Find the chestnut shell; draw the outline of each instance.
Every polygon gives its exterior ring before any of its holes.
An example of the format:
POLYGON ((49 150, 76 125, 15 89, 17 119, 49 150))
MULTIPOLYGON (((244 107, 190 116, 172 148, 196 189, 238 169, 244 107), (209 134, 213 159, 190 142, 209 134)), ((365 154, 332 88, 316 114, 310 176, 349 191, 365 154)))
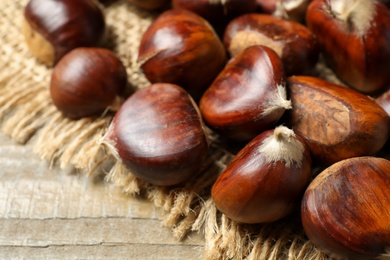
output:
POLYGON ((248 47, 254 45, 264 45, 273 49, 278 53, 281 58, 285 68, 286 75, 294 75, 311 74, 316 63, 317 63, 319 54, 319 46, 315 35, 305 26, 296 22, 283 19, 274 16, 262 14, 247 14, 236 18, 229 23, 224 33, 223 40, 226 49, 230 52, 231 56, 235 56, 248 47))
POLYGON ((110 147, 131 173, 143 180, 156 185, 173 185, 178 184, 198 173, 208 149, 208 143, 199 112, 196 105, 186 91, 177 85, 159 83, 140 89, 128 98, 116 114, 104 141, 110 147))
POLYGON ((116 55, 112 52, 106 49, 100 48, 76 48, 65 55, 55 66, 52 73, 50 85, 50 93, 53 103, 65 116, 75 119, 95 115, 100 115, 110 106, 120 105, 115 103, 119 97, 123 95, 127 85, 127 75, 125 67, 116 55))
POLYGON ((293 107, 289 112, 289 119, 293 129, 304 138, 316 162, 323 165, 329 165, 341 160, 352 157, 372 155, 378 152, 385 145, 390 133, 390 120, 386 112, 372 99, 354 90, 331 83, 318 78, 307 76, 292 76, 287 79, 287 85, 293 107))
POLYGON ((198 100, 205 90, 223 68, 226 62, 226 53, 222 43, 208 22, 196 14, 186 10, 170 10, 161 14, 150 26, 144 34, 140 43, 138 60, 145 75, 151 83, 170 83, 179 85, 192 95, 195 100, 198 100))
POLYGON ((30 0, 24 10, 24 15, 26 20, 33 30, 37 32, 50 43, 54 50, 54 57, 53 64, 55 64, 69 51, 77 47, 86 47, 97 46, 101 41, 105 31, 105 18, 100 8, 91 0, 30 0))
POLYGON ((271 49, 267 47, 258 45, 247 48, 240 54, 231 60, 214 81, 204 94, 201 99, 199 104, 201 112, 206 123, 217 132, 224 136, 237 141, 249 141, 265 130, 272 129, 284 113, 286 109, 291 108, 291 102, 286 100, 286 95, 285 78, 283 65, 278 55, 271 49))
POLYGON ((390 36, 390 10, 378 1, 372 1, 374 5, 374 17, 369 23, 369 27, 367 31, 364 35, 359 35, 350 24, 349 19, 344 23, 336 19, 333 15, 327 0, 313 0, 310 4, 307 10, 306 22, 311 31, 316 35, 326 62, 334 71, 338 77, 351 87, 365 94, 377 94, 382 92, 390 83, 390 36))
POLYGON ((217 208, 227 216, 236 221, 243 223, 263 223, 272 222, 282 218, 289 214, 299 202, 311 178, 311 159, 309 151, 305 145, 302 138, 297 135, 284 135, 287 130, 280 130, 284 132, 281 136, 280 132, 275 134, 278 128, 290 130, 285 127, 279 127, 274 130, 268 130, 259 135, 250 142, 237 154, 233 160, 220 175, 212 187, 212 196, 217 208), (287 156, 293 156, 300 159, 298 161, 292 160, 287 156), (294 149, 294 155, 288 149, 294 149), (267 148, 262 147, 267 143, 267 148))
POLYGON ((390 161, 381 158, 369 157, 359 157, 341 161, 331 166, 318 175, 308 187, 302 201, 301 214, 304 229, 309 238, 317 247, 333 257, 345 259, 373 259, 387 252, 390 246, 390 161))

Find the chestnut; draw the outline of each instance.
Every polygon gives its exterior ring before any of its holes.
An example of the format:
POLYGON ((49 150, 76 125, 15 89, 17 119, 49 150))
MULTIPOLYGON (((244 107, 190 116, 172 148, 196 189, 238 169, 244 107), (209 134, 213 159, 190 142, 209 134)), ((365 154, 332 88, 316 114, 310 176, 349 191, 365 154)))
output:
POLYGON ((313 0, 307 10, 307 14, 306 21, 308 26, 317 37, 322 49, 326 63, 331 67, 339 78, 351 87, 365 94, 376 94, 382 92, 390 82, 390 10, 378 1, 368 0, 362 0, 358 1, 352 0, 313 0))
POLYGON ((264 46, 257 45, 249 47, 240 54, 231 60, 214 81, 204 94, 201 99, 199 104, 202 115, 206 123, 217 132, 224 136, 237 141, 249 141, 265 130, 273 128, 278 121, 283 116, 285 110, 291 108, 291 102, 287 99, 284 70, 282 62, 276 52, 269 48, 264 46))
POLYGON ((224 44, 231 56, 235 56, 241 52, 246 48, 253 45, 264 45, 271 48, 276 51, 281 58, 285 67, 286 75, 294 75, 311 74, 316 63, 317 63, 319 54, 319 47, 315 36, 307 27, 295 22, 264 14, 247 14, 239 17, 231 21, 226 28, 223 39, 224 44))
POLYGON ((72 50, 68 53, 57 63, 52 72, 50 84, 50 94, 54 105, 66 116, 73 119, 101 114, 109 108, 114 110, 118 108, 122 102, 125 89, 127 85, 127 75, 125 67, 117 56, 109 50, 101 48, 81 47, 72 50))
POLYGON ((266 131, 259 135, 250 142, 240 151, 217 179, 212 188, 212 197, 217 208, 228 217, 238 222, 245 223, 262 223, 273 222, 286 216, 298 205, 303 194, 310 181, 311 175, 311 160, 309 151, 304 143, 303 139, 297 135, 290 129, 284 126, 280 126, 275 129, 266 131))
POLYGON ((354 90, 337 85, 314 77, 304 76, 292 76, 287 79, 287 91, 289 92, 293 107, 289 114, 289 119, 294 131, 303 137, 317 163, 325 165, 329 165, 341 160, 353 157, 372 155, 378 152, 384 145, 389 137, 390 129, 390 124, 388 115, 374 100, 354 90))
POLYGON ((129 97, 117 112, 102 142, 107 146, 115 157, 122 162, 131 173, 143 180, 155 185, 169 186, 178 184, 197 174, 207 153, 208 147, 208 142, 197 106, 188 93, 178 85, 158 83, 139 90, 129 97))
POLYGON ((370 157, 357 157, 341 161, 327 168, 314 179, 305 192, 301 207, 301 217, 305 232, 311 241, 321 250, 333 257, 340 259, 378 259, 386 254, 390 247, 390 161, 382 158, 370 157))
POLYGON ((40 61, 48 65, 56 64, 67 52, 77 47, 90 47, 99 45, 103 37, 105 30, 105 19, 102 11, 96 3, 92 0, 30 0, 24 10, 24 15, 23 32, 28 47, 31 53, 40 61))
POLYGON ((282 18, 302 23, 305 21, 306 10, 308 5, 311 0, 257 0, 257 3, 263 13, 270 14, 282 18))
POLYGON ((151 11, 159 10, 160 9, 167 5, 169 2, 169 0, 125 0, 132 4, 140 8, 151 11))
POLYGON ((195 1, 191 0, 172 0, 172 7, 175 9, 185 9, 194 12, 201 16, 212 24, 218 27, 221 26, 226 25, 227 22, 236 17, 243 14, 256 12, 257 7, 256 0, 199 0, 195 1))
POLYGON ((139 50, 138 60, 145 75, 151 83, 169 83, 176 84, 182 87, 191 94, 194 99, 198 100, 205 90, 223 68, 226 62, 226 53, 223 45, 213 29, 208 22, 196 14, 186 10, 168 10, 161 14, 150 26, 143 35, 140 45, 139 50))

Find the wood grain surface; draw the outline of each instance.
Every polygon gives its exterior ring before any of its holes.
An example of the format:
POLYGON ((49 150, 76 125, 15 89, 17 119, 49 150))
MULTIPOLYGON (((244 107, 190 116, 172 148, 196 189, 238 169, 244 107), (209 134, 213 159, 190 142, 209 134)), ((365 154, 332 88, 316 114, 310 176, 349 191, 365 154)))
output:
POLYGON ((176 241, 171 234, 170 230, 162 225, 159 211, 148 201, 127 196, 123 194, 111 184, 103 182, 95 182, 76 172, 72 169, 63 170, 49 166, 48 162, 42 161, 32 152, 32 148, 28 145, 19 145, 0 132, 0 259, 199 259, 203 259, 204 242, 201 234, 192 234, 183 242, 176 241))

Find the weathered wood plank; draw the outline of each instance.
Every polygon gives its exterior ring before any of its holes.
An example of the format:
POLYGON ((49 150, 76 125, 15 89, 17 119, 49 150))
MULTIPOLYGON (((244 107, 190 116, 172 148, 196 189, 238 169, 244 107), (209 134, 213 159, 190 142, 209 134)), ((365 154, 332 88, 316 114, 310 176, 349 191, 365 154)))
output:
POLYGON ((166 246, 146 244, 132 244, 128 245, 110 245, 88 246, 51 246, 46 248, 26 247, 0 247, 0 254, 2 259, 74 259, 91 259, 95 260, 104 259, 120 259, 143 260, 158 260, 199 259, 203 259, 203 247, 199 246, 166 246))
POLYGON ((204 239, 201 234, 193 234, 186 240, 182 242, 175 241, 170 230, 162 226, 159 216, 159 211, 148 201, 126 196, 112 185, 107 183, 95 183, 81 175, 74 174, 73 169, 61 170, 56 168, 50 169, 48 163, 39 159, 32 151, 30 147, 16 144, 0 132, 0 259, 73 259, 202 259, 204 239))

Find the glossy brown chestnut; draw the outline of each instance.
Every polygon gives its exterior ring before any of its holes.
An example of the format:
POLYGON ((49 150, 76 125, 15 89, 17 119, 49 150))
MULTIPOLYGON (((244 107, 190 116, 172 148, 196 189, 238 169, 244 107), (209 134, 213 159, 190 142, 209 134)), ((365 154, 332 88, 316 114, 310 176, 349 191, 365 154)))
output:
POLYGON ((390 10, 377 1, 367 0, 362 0, 358 1, 352 0, 313 0, 308 8, 306 20, 308 26, 317 37, 322 49, 327 64, 333 69, 337 76, 351 87, 365 94, 370 94, 381 92, 390 82, 390 10))
POLYGON ((384 145, 389 137, 390 125, 389 118, 385 111, 370 98, 353 90, 313 77, 305 76, 294 76, 287 79, 287 87, 293 106, 290 116, 292 127, 296 133, 300 134, 304 139, 310 150, 314 159, 319 163, 327 165, 347 158, 374 154, 380 150, 384 145))
POLYGON ((93 0, 30 0, 25 8, 24 13, 25 20, 23 26, 23 31, 25 39, 30 51, 37 59, 46 64, 51 65, 55 64, 69 51, 77 47, 84 47, 97 46, 100 42, 104 34, 105 28, 105 22, 103 14, 101 10, 93 0))
POLYGON ((321 250, 338 259, 374 259, 385 254, 390 247, 390 161, 381 158, 369 157, 359 157, 344 160, 333 165, 326 169, 316 177, 307 189, 302 200, 301 215, 304 229, 310 240, 321 250))
POLYGON ((257 0, 257 3, 260 8, 262 13, 271 14, 278 17, 302 23, 305 21, 306 10, 308 5, 311 0, 257 0))
POLYGON ((184 88, 197 100, 198 100, 205 90, 223 68, 226 62, 226 54, 223 45, 210 25, 201 17, 189 11, 183 10, 170 10, 161 14, 151 25, 144 34, 140 44, 138 60, 144 73, 150 82, 155 83, 162 82, 176 84, 184 88))
POLYGON ((208 149, 208 144, 199 112, 196 104, 185 90, 176 85, 159 83, 140 89, 127 99, 115 116, 107 133, 103 139, 103 143, 111 150, 115 157, 121 161, 129 170, 134 175, 154 185, 173 185, 178 184, 198 173, 208 149))
POLYGON ((249 143, 241 150, 218 178, 212 188, 212 197, 218 209, 230 218, 236 221, 244 223, 263 223, 275 221, 286 216, 299 202, 310 180, 311 174, 311 162, 310 153, 300 137, 291 130, 281 125, 274 130, 269 130, 259 135, 249 143))
POLYGON ((169 2, 169 0, 125 0, 132 4, 138 7, 143 9, 152 11, 160 9, 167 5, 169 2))
POLYGON ((216 131, 224 136, 237 141, 249 141, 265 130, 273 128, 286 110, 291 108, 291 102, 287 100, 284 71, 283 65, 277 53, 268 47, 258 45, 247 48, 240 54, 231 60, 207 90, 202 97, 199 104, 201 112, 206 123, 216 131))
POLYGON ((185 9, 196 13, 204 18, 214 25, 221 25, 238 16, 243 14, 256 12, 257 7, 256 0, 199 0, 195 1, 191 0, 172 0, 172 7, 175 9, 185 9))
POLYGON ((117 109, 120 105, 123 99, 121 96, 124 92, 127 85, 127 75, 125 67, 119 59, 111 51, 101 48, 84 48, 80 47, 71 51, 62 58, 53 69, 50 85, 50 92, 53 103, 65 116, 75 119, 95 115, 99 115, 108 109, 117 109))
POLYGON ((307 27, 295 22, 282 19, 270 15, 258 14, 247 14, 239 17, 231 21, 226 28, 223 41, 231 56, 235 56, 241 52, 246 48, 253 45, 264 45, 271 48, 276 51, 281 58, 285 67, 286 75, 300 75, 310 73, 318 60, 319 50, 316 38, 307 27))

